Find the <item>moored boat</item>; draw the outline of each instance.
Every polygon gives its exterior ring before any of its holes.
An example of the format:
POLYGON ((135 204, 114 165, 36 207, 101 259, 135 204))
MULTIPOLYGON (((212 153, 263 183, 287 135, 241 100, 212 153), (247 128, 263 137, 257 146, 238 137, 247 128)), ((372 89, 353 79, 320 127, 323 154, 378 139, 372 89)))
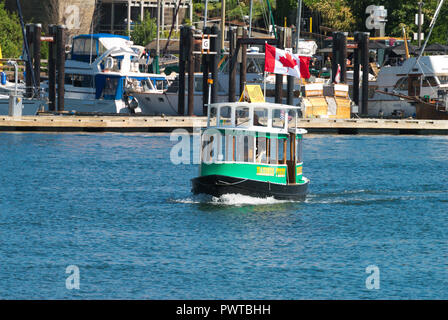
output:
POLYGON ((300 108, 292 106, 272 103, 255 103, 237 102, 235 103, 220 103, 208 105, 208 124, 201 134, 201 159, 199 176, 192 180, 192 193, 197 194, 207 194, 218 197, 225 194, 239 194, 263 198, 270 197, 277 199, 304 200, 308 191, 309 180, 303 176, 302 141, 306 130, 297 128, 297 119, 300 108))

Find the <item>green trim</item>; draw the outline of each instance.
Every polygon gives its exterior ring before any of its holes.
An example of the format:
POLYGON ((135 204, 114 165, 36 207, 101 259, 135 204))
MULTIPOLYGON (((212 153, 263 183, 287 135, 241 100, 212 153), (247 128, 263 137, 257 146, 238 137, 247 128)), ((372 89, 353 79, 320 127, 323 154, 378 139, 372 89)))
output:
POLYGON ((200 176, 217 175, 221 175, 266 182, 270 182, 274 183, 283 184, 287 183, 287 165, 272 165, 262 164, 240 163, 213 163, 209 164, 203 163, 200 166, 200 176))

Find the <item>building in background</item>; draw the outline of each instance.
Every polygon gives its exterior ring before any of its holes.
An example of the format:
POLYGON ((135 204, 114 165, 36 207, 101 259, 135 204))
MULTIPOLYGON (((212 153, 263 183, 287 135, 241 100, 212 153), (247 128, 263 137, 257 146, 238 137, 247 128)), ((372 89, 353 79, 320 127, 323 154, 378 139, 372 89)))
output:
MULTIPOLYGON (((157 18, 157 10, 158 0, 40 0, 20 0, 25 22, 42 23, 44 32, 49 24, 63 24, 67 26, 69 33, 68 44, 72 37, 81 34, 85 34, 93 32, 100 33, 127 34, 132 28, 134 23, 141 20, 148 14, 153 18, 157 18)), ((174 24, 176 32, 186 19, 192 21, 193 9, 192 0, 160 0, 161 17, 160 26, 162 31, 170 28, 174 24), (180 7, 177 15, 175 14, 176 8, 180 3, 180 7)), ((6 8, 17 13, 16 0, 6 0, 6 8)))
MULTIPOLYGON (((43 27, 43 31, 46 32, 49 24, 63 24, 67 26, 69 36, 67 41, 70 41, 72 36, 88 33, 95 28, 95 21, 94 17, 100 4, 100 0, 28 0, 24 1, 20 1, 25 22, 41 23, 43 27)), ((6 8, 17 13, 16 0, 5 0, 6 8)))
MULTIPOLYGON (((158 0, 100 0, 99 3, 98 15, 96 18, 100 20, 96 25, 96 32, 106 32, 111 33, 126 34, 131 30, 134 23, 143 19, 148 14, 153 18, 157 18, 157 12, 158 0)), ((161 17, 160 26, 161 30, 170 29, 173 23, 176 31, 186 18, 192 21, 193 9, 192 0, 160 0, 161 17), (180 7, 177 17, 175 11, 180 2, 180 7)))

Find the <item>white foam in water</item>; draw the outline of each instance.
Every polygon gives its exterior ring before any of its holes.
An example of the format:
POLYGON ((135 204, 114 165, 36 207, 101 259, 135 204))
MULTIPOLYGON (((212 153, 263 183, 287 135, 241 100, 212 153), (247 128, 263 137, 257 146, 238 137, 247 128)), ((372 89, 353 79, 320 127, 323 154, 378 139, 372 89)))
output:
POLYGON ((283 203, 292 202, 291 200, 278 200, 273 197, 261 198, 254 197, 238 194, 226 194, 219 197, 201 196, 203 195, 196 196, 193 198, 177 199, 173 202, 188 204, 193 204, 206 203, 216 205, 243 206, 241 205, 267 205, 283 203))

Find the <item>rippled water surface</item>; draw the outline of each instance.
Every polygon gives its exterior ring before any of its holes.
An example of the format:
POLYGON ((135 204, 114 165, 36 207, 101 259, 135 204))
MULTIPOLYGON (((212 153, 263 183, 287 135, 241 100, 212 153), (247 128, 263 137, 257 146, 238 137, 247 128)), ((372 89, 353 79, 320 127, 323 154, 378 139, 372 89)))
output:
POLYGON ((51 298, 112 299, 411 299, 448 298, 448 137, 378 136, 307 136, 304 148, 305 160, 304 173, 311 181, 309 198, 301 203, 228 195, 219 199, 191 196, 189 180, 197 175, 197 165, 172 165, 169 155, 173 144, 168 135, 130 134, 52 134, 4 133, 0 136, 0 298, 47 299, 51 298), (80 269, 80 290, 66 290, 66 268, 74 264, 80 269), (376 265, 380 271, 380 290, 366 289, 366 267, 376 265))

